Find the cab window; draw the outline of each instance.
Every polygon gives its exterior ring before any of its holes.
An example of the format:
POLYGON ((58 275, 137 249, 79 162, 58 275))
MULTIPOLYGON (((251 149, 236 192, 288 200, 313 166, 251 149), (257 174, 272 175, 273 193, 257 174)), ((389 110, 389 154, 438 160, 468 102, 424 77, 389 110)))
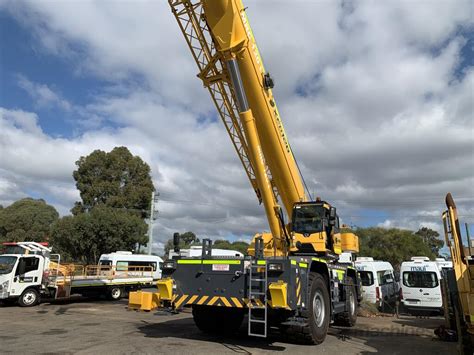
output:
POLYGON ((18 265, 16 272, 16 275, 23 275, 31 271, 33 271, 38 270, 39 264, 39 258, 33 257, 22 257, 19 262, 18 265))
POLYGON ((373 273, 369 271, 359 271, 359 274, 361 281, 362 286, 370 286, 374 284, 374 280, 373 273))
POLYGON ((389 270, 385 270, 383 271, 378 271, 377 274, 379 285, 385 285, 394 282, 394 277, 391 271, 389 270))

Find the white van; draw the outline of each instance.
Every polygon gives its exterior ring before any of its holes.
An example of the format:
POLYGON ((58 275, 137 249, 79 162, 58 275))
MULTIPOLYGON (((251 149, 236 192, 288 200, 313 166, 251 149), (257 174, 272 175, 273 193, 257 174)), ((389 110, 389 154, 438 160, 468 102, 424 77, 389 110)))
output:
POLYGON ((381 307, 385 304, 394 304, 397 298, 399 289, 398 284, 395 280, 393 266, 388 262, 375 260, 371 257, 357 257, 355 264, 357 270, 361 281, 362 289, 362 299, 381 307))
MULTIPOLYGON (((202 246, 192 246, 188 249, 180 249, 179 254, 170 249, 169 253, 168 258, 171 259, 175 256, 188 257, 201 257, 202 253, 202 246)), ((211 253, 212 256, 233 257, 243 258, 244 254, 238 251, 234 250, 212 248, 211 253)))
POLYGON ((100 266, 109 266, 114 268, 117 272, 129 270, 129 268, 138 267, 152 267, 153 271, 152 275, 154 280, 161 279, 163 259, 159 256, 142 254, 134 254, 128 251, 118 251, 108 254, 103 254, 100 256, 99 263, 100 266))
POLYGON ((412 257, 410 261, 402 262, 400 271, 402 284, 400 296, 402 304, 408 311, 429 311, 442 312, 442 295, 440 283, 441 275, 440 270, 436 261, 430 261, 428 257, 412 257))
POLYGON ((443 258, 436 258, 435 261, 440 271, 444 269, 449 269, 453 267, 452 261, 448 261, 443 258))

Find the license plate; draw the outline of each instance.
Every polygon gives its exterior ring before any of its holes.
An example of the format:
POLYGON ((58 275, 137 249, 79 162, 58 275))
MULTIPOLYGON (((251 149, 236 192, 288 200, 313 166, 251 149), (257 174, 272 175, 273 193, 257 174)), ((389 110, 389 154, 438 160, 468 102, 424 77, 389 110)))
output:
POLYGON ((230 268, 229 264, 213 264, 212 267, 212 271, 229 271, 230 269, 230 268))

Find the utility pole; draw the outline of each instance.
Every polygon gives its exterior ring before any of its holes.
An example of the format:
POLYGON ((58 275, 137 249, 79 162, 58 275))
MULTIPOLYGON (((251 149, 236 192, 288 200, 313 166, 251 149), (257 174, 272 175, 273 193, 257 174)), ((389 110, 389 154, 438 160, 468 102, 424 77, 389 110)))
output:
POLYGON ((158 211, 155 211, 155 203, 157 203, 158 202, 159 192, 154 193, 156 192, 153 191, 152 193, 150 205, 150 213, 148 223, 148 254, 150 255, 152 254, 153 234, 153 221, 156 220, 158 211))

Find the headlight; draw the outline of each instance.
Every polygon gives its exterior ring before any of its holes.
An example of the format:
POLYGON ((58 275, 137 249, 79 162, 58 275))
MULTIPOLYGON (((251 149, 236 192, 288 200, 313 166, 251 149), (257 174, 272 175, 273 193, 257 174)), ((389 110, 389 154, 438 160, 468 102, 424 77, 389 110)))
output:
POLYGON ((165 261, 163 264, 163 269, 168 269, 168 270, 177 268, 175 266, 175 262, 173 261, 165 261))
POLYGON ((269 263, 268 266, 268 271, 278 271, 282 272, 283 270, 283 264, 281 263, 269 263))
POLYGON ((1 284, 0 285, 0 292, 4 291, 4 290, 6 291, 7 290, 9 285, 9 281, 8 280, 6 281, 1 284))

